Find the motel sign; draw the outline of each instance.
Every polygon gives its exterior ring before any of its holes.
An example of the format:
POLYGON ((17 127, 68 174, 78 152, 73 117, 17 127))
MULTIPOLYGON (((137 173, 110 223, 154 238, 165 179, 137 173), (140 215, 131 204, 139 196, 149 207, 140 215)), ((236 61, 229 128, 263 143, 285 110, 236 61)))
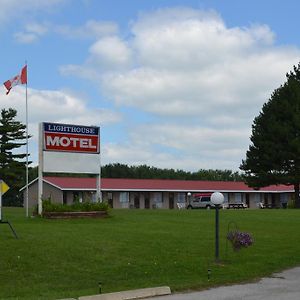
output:
POLYGON ((39 164, 41 167, 42 172, 67 173, 75 173, 98 174, 100 173, 100 127, 92 126, 87 126, 44 122, 40 124, 39 153, 39 164))
POLYGON ((91 127, 75 125, 60 124, 48 123, 43 123, 44 131, 44 151, 71 152, 94 153, 99 153, 99 127, 91 127))

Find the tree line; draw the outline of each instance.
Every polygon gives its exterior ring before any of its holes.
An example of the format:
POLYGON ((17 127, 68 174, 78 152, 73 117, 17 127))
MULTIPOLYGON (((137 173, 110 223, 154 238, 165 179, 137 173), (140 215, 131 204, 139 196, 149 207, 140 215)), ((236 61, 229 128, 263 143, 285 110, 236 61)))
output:
MULTIPOLYGON (((116 163, 111 163, 101 167, 101 178, 120 178, 143 179, 162 179, 185 180, 197 180, 220 181, 243 181, 243 176, 238 171, 234 172, 230 170, 212 169, 207 170, 203 169, 193 172, 177 169, 159 168, 151 166, 145 165, 131 166, 126 164, 116 163)), ((73 177, 93 177, 94 175, 85 174, 63 173, 44 173, 44 176, 73 177)), ((29 181, 35 179, 38 175, 38 167, 34 167, 29 169, 29 181)))
POLYGON ((111 164, 107 164, 101 168, 101 176, 105 178, 125 178, 148 179, 165 179, 188 180, 198 180, 221 181, 242 181, 242 176, 238 171, 234 172, 230 170, 221 170, 217 169, 215 170, 211 169, 207 170, 203 169, 198 169, 200 170, 194 172, 177 169, 172 169, 165 168, 163 169, 146 165, 130 166, 126 164, 115 163, 111 164))

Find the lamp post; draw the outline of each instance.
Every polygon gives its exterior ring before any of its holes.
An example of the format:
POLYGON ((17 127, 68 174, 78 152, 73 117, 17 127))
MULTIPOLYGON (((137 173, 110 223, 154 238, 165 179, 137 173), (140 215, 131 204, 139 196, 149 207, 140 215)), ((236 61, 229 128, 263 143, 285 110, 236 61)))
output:
POLYGON ((190 204, 191 192, 188 192, 187 195, 187 205, 189 205, 190 204))
POLYGON ((220 206, 224 201, 224 197, 222 193, 218 192, 214 192, 211 196, 211 201, 215 206, 215 212, 216 210, 215 217, 215 258, 216 262, 219 262, 219 210, 220 206))

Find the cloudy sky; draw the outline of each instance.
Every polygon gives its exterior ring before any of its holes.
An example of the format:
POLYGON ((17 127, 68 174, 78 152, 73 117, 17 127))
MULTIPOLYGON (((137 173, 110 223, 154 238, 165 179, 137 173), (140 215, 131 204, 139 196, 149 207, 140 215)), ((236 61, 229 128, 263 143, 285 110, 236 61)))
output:
MULTIPOLYGON (((298 16, 300 2, 296 0, 277 1, 259 0, 197 0, 45 0, 0 0, 0 80, 5 81, 18 74, 27 60, 28 66, 28 85, 29 131, 33 136, 29 146, 32 159, 37 162, 38 123, 44 121, 101 126, 101 138, 102 164, 119 162, 131 165, 145 164, 163 168, 172 168, 193 171, 200 169, 225 169, 238 170, 250 142, 251 127, 254 117, 258 115, 264 102, 268 100, 273 90, 285 81, 285 74, 300 61, 300 20, 298 16)), ((3 84, 0 89, 0 108, 17 108, 19 121, 25 122, 25 86, 17 86, 6 96, 3 84)))

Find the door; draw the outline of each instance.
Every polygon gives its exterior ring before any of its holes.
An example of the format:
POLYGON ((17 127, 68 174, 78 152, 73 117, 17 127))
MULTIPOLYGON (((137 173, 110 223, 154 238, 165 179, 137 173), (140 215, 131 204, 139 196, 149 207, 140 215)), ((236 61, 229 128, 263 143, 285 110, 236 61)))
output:
POLYGON ((135 194, 134 199, 134 208, 139 209, 140 207, 140 202, 139 195, 137 194, 135 194))
POLYGON ((276 198, 275 194, 272 194, 271 197, 272 208, 276 207, 276 199, 275 196, 276 198))
POLYGON ((246 204, 249 209, 250 206, 250 202, 249 195, 247 192, 246 197, 246 204))
POLYGON ((63 191, 63 204, 67 204, 67 191, 63 191))
POLYGON ((174 209, 174 193, 169 193, 169 209, 174 209))
POLYGON ((145 209, 150 209, 150 197, 149 193, 145 193, 145 201, 144 199, 145 203, 145 209))

